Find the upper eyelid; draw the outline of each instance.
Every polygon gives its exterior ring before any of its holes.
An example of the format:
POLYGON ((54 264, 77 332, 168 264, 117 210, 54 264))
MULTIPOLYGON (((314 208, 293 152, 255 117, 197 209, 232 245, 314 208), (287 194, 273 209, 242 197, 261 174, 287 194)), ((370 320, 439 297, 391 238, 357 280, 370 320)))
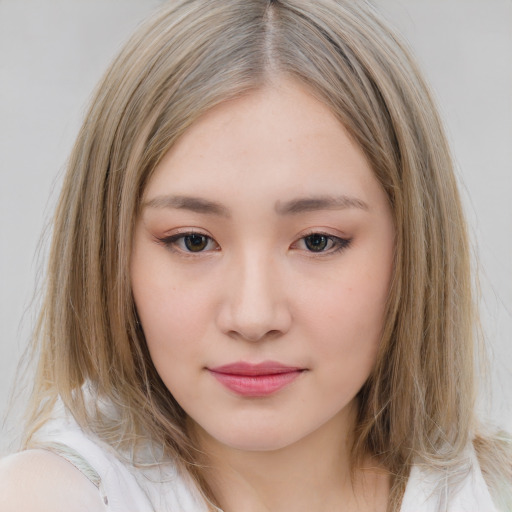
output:
POLYGON ((308 228, 303 230, 299 232, 298 238, 303 238, 315 234, 323 235, 325 236, 342 239, 349 238, 348 235, 344 233, 338 229, 327 227, 314 227, 312 228, 308 228))
POLYGON ((334 234, 328 231, 319 229, 314 229, 305 232, 301 234, 296 240, 297 241, 301 240, 313 235, 317 235, 324 236, 328 238, 343 241, 349 240, 352 238, 341 234, 334 234))
POLYGON ((177 232, 172 234, 157 238, 158 242, 166 246, 170 250, 181 253, 186 256, 197 256, 206 253, 212 252, 212 250, 206 251, 198 251, 194 253, 193 251, 188 251, 178 247, 176 242, 188 236, 194 235, 206 237, 218 247, 220 248, 220 246, 216 240, 211 236, 201 231, 197 230, 188 229, 181 232, 177 232))
POLYGON ((318 235, 326 237, 326 238, 342 242, 349 242, 351 239, 344 237, 327 233, 319 231, 313 231, 313 232, 302 235, 298 238, 296 240, 294 243, 296 243, 309 237, 309 236, 318 235))
POLYGON ((160 241, 163 241, 177 239, 181 237, 185 237, 188 235, 197 235, 206 237, 211 239, 215 241, 214 237, 208 233, 198 228, 185 228, 187 229, 179 230, 175 231, 170 234, 166 234, 162 236, 156 238, 160 241))

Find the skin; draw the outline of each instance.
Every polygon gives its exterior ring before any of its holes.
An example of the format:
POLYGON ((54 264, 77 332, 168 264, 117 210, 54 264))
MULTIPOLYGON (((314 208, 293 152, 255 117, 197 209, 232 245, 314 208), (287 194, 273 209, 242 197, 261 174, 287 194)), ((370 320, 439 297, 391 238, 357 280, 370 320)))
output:
POLYGON ((365 465, 377 469, 358 472, 354 481, 349 476, 349 450, 357 403, 356 395, 375 365, 393 265, 394 229, 389 202, 363 155, 331 112, 297 83, 281 79, 262 89, 214 108, 193 125, 165 156, 149 181, 143 197, 143 209, 136 225, 131 265, 131 279, 136 305, 154 365, 166 386, 190 417, 191 427, 214 470, 206 476, 224 511, 384 510, 390 481, 369 458, 365 465), (299 376, 284 388, 265 397, 240 396, 217 381, 210 369, 238 361, 257 363, 270 360, 302 369, 299 376), (198 197, 200 202, 169 197, 198 197), (304 203, 313 197, 322 201, 304 203))

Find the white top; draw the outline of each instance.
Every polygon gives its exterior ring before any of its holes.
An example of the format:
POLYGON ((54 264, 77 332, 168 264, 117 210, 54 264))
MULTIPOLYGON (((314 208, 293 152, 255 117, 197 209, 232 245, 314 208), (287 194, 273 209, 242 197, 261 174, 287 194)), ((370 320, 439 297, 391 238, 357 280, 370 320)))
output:
MULTIPOLYGON (((92 439, 85 434, 70 415, 64 415, 62 408, 57 417, 45 425, 38 433, 36 439, 41 446, 60 455, 76 467, 97 487, 103 503, 105 512, 207 512, 207 507, 193 483, 180 475, 172 465, 167 464, 148 470, 136 469, 120 461, 109 447, 100 441, 92 439)), ((459 488, 446 507, 436 489, 443 476, 431 469, 413 467, 408 482, 400 512, 498 512, 493 503, 483 477, 474 450, 470 450, 468 471, 459 488)))

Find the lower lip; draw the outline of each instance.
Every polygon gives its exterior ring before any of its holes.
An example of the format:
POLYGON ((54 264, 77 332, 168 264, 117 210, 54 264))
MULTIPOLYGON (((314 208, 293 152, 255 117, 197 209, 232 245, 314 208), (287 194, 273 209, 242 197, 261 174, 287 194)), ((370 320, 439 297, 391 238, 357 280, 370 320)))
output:
POLYGON ((280 390, 292 382, 300 376, 303 371, 297 370, 277 374, 259 375, 238 375, 214 372, 210 370, 210 373, 222 384, 231 391, 241 396, 254 397, 261 397, 268 396, 280 390))

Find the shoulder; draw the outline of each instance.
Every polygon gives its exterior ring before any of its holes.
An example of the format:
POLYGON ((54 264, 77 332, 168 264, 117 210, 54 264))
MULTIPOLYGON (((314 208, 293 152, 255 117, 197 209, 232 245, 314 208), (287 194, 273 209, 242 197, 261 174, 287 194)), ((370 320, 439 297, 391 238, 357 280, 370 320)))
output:
POLYGON ((46 450, 37 449, 25 451, 12 455, 0 460, 0 512, 12 512, 22 510, 26 512, 41 512, 47 510, 73 512, 104 512, 105 508, 97 488, 77 469, 69 462, 58 455, 46 450))

